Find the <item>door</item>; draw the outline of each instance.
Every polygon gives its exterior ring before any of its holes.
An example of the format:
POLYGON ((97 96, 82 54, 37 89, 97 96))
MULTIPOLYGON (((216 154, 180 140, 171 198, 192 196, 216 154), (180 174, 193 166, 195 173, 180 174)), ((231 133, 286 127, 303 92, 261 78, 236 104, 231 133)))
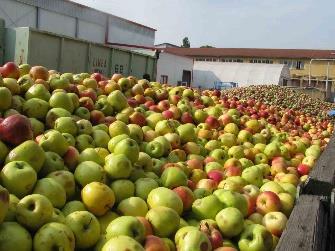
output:
POLYGON ((188 88, 190 86, 191 80, 191 71, 183 70, 182 81, 182 82, 187 84, 188 88))

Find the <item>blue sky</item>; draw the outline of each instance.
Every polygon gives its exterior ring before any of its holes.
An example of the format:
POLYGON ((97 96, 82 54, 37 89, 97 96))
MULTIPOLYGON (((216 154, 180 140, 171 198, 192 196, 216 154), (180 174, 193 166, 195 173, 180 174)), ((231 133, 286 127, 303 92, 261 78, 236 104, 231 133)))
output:
POLYGON ((156 43, 168 42, 180 45, 183 37, 188 36, 192 47, 197 47, 208 44, 217 47, 266 48, 296 48, 319 49, 335 49, 335 0, 71 0, 80 3, 157 29, 156 36, 156 43))

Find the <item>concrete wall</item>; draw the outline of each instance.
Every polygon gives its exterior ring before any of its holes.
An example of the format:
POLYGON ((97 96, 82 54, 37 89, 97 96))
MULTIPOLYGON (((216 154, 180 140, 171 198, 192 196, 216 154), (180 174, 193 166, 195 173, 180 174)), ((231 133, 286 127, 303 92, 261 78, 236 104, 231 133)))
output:
POLYGON ((176 55, 162 52, 159 57, 157 65, 157 77, 156 79, 159 83, 161 80, 161 76, 164 75, 168 76, 168 83, 176 85, 178 81, 182 81, 183 70, 191 71, 192 73, 193 67, 193 59, 191 58, 178 56, 176 55))
POLYGON ((21 27, 21 26, 25 27, 29 27, 36 28, 37 18, 37 9, 33 6, 23 3, 11 0, 1 0, 0 3, 0 17, 4 19, 6 27, 21 27))

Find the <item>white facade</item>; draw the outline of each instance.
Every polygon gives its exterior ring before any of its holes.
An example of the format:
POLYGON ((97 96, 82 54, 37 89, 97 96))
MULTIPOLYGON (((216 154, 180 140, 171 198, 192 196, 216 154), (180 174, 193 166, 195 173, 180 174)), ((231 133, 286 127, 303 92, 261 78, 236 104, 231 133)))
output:
POLYGON ((170 84, 176 85, 178 82, 182 82, 183 80, 183 72, 186 71, 191 73, 191 83, 192 81, 193 59, 187 57, 179 56, 172 54, 163 52, 159 54, 159 58, 157 64, 157 71, 156 80, 159 82, 166 82, 170 84), (162 81, 166 78, 167 77, 166 81, 162 81))
POLYGON ((100 11, 66 0, 0 0, 0 17, 4 19, 6 23, 6 27, 29 27, 77 38, 99 43, 109 43, 130 44, 144 46, 153 46, 155 38, 155 30, 137 23, 100 11))
POLYGON ((264 64, 242 63, 233 63, 213 62, 209 62, 195 61, 193 69, 193 86, 197 87, 206 88, 214 88, 214 82, 232 82, 237 83, 239 87, 254 85, 282 85, 284 81, 290 82, 290 73, 288 68, 286 65, 276 64, 264 64))

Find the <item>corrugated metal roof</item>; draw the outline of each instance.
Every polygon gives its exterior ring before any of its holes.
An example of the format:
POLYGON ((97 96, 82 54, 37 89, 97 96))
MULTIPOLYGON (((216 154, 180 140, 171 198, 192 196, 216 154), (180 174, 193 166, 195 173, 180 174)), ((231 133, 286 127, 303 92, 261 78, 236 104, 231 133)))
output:
POLYGON ((166 48, 165 51, 176 54, 186 56, 197 57, 207 57, 205 56, 214 57, 246 57, 269 58, 304 58, 308 59, 315 58, 335 58, 335 50, 320 50, 298 49, 266 49, 244 48, 166 48))

